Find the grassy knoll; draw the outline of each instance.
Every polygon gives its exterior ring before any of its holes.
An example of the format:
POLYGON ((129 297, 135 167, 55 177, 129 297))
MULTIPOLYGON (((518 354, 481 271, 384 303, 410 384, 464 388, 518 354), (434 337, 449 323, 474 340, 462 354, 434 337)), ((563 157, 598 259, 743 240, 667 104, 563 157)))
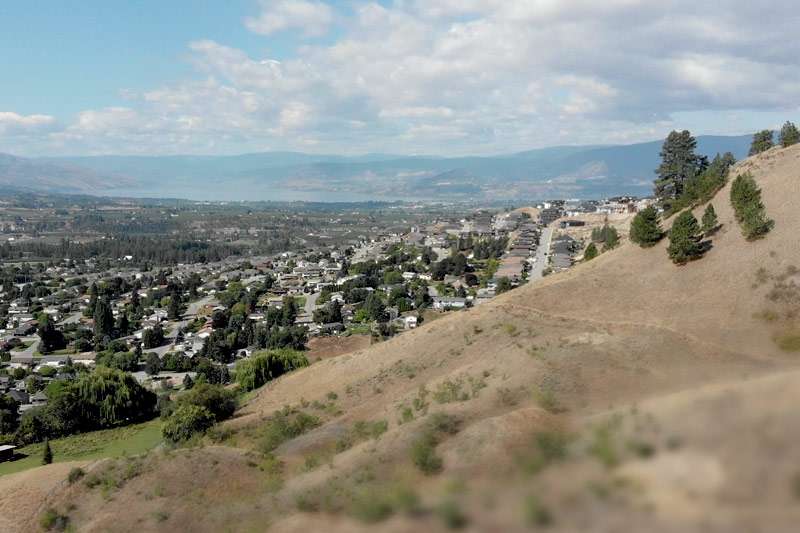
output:
MULTIPOLYGON (((113 429, 89 432, 50 441, 54 462, 89 460, 112 457, 141 454, 156 446, 161 440, 161 422, 158 418, 149 422, 113 429)), ((7 474, 23 471, 41 465, 43 443, 37 443, 17 449, 17 453, 27 455, 27 457, 13 461, 0 463, 0 476, 7 474)))

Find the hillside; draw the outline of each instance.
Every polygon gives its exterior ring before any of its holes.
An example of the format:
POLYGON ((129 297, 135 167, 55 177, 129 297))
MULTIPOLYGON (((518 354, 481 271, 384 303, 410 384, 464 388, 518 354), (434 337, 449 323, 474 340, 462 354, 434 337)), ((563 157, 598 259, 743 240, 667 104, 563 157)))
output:
MULTIPOLYGON (((666 241, 645 251, 628 243, 568 272, 510 292, 478 308, 449 315, 386 342, 319 362, 270 383, 253 396, 233 419, 198 446, 92 466, 96 487, 52 479, 51 492, 39 510, 50 507, 67 514, 77 531, 287 531, 436 531, 456 527, 477 531, 627 531, 679 532, 794 531, 800 515, 800 451, 796 407, 800 398, 800 365, 788 339, 800 332, 799 260, 800 146, 773 150, 737 164, 732 173, 751 171, 762 189, 764 202, 776 228, 761 241, 745 242, 732 216, 727 185, 713 200, 722 226, 705 258, 678 268, 666 258, 666 241), (299 435, 282 441, 293 421, 299 435), (273 413, 286 405, 295 410, 280 418, 273 413), (297 412, 319 418, 316 426, 297 412)), ((5 498, 42 479, 38 469, 4 478, 5 498)), ((12 531, 37 531, 38 514, 5 517, 12 531)))
POLYGON ((43 191, 57 193, 94 193, 98 190, 105 190, 132 185, 128 178, 115 177, 69 163, 58 163, 18 157, 0 153, 0 188, 29 192, 34 191, 43 191))
MULTIPOLYGON (((197 200, 338 200, 342 201, 416 199, 507 201, 537 200, 556 197, 598 197, 625 194, 649 195, 662 141, 655 141, 621 146, 575 146, 544 148, 513 154, 477 157, 402 156, 381 154, 358 156, 338 156, 282 152, 260 153, 231 156, 94 156, 88 157, 14 158, 15 167, 4 166, 0 158, 0 183, 40 191, 92 191, 96 194, 186 198, 197 200)), ((732 151, 738 159, 747 153, 750 137, 698 136, 698 152, 712 156, 718 152, 732 151)))

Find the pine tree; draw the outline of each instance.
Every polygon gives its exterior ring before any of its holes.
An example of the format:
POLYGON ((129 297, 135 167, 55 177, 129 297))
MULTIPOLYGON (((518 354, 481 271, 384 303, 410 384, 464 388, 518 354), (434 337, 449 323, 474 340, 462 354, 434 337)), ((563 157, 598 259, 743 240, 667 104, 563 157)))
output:
POLYGON ((587 247, 584 253, 584 261, 589 261, 593 259, 598 256, 598 252, 597 248, 592 241, 587 247))
POLYGON ((709 204, 706 209, 703 215, 702 220, 702 229, 705 234, 708 234, 717 228, 718 222, 718 218, 715 211, 713 204, 709 204))
POLYGON ((619 236, 617 230, 612 226, 605 225, 603 229, 605 234, 603 248, 604 252, 612 249, 619 245, 619 236))
POLYGON ((180 319, 181 315, 181 298, 179 292, 173 292, 170 297, 170 300, 168 308, 168 318, 171 320, 176 320, 180 319))
POLYGON ((669 234, 670 243, 667 250, 670 258, 677 264, 684 264, 691 260, 698 258, 702 255, 703 251, 700 242, 701 237, 700 228, 697 220, 689 209, 679 214, 674 222, 669 234))
POLYGON ((664 234, 660 225, 658 212, 654 206, 650 206, 637 213, 631 224, 630 235, 631 240, 644 248, 653 246, 662 239, 664 234))
POLYGON ((774 146, 773 139, 773 130, 763 130, 754 134, 749 153, 750 156, 752 156, 768 150, 774 146))
POLYGON ((42 464, 44 465, 51 464, 53 460, 53 456, 51 448, 49 443, 49 439, 45 439, 44 444, 42 459, 42 464))
POLYGON ((787 121, 781 129, 780 134, 780 143, 783 147, 787 147, 796 144, 800 141, 800 130, 796 127, 794 123, 787 121))
POLYGON ((740 225, 744 236, 749 240, 754 240, 764 236, 773 228, 775 222, 767 217, 765 207, 761 199, 761 193, 751 173, 745 173, 738 176, 732 183, 730 197, 737 221, 740 225))
POLYGON ((110 336, 113 334, 114 324, 113 314, 109 303, 104 299, 98 299, 93 313, 94 321, 94 332, 97 339, 102 339, 106 336, 110 336))
POLYGON ((686 184, 704 171, 707 166, 707 159, 694 153, 697 145, 696 140, 689 131, 685 130, 681 132, 674 131, 669 134, 662 147, 660 154, 662 162, 656 171, 657 177, 655 181, 655 195, 663 204, 668 205, 682 194, 686 184))

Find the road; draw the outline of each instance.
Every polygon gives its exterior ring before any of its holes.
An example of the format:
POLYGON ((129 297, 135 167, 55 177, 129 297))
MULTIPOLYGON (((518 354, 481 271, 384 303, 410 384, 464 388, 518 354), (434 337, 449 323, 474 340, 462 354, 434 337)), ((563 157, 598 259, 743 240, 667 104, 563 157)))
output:
POLYGON ((63 325, 77 323, 79 322, 82 316, 82 312, 78 311, 73 313, 69 315, 57 324, 59 325, 63 325))
POLYGON ((553 230, 552 226, 548 226, 543 229, 540 239, 540 243, 536 253, 536 259, 537 259, 529 273, 529 282, 534 282, 542 278, 543 270, 547 267, 548 261, 547 255, 550 249, 553 230))
POLYGON ((304 307, 305 313, 309 316, 313 316, 313 313, 316 308, 316 303, 322 292, 316 292, 306 296, 305 306, 304 307))
POLYGON ((184 316, 192 317, 196 316, 200 309, 207 304, 216 303, 216 298, 212 296, 207 296, 199 300, 192 302, 187 306, 187 310, 184 316))
POLYGON ((38 347, 41 339, 37 336, 28 336, 21 339, 24 342, 31 342, 30 346, 24 350, 19 351, 13 350, 11 351, 12 356, 21 357, 33 357, 38 347))

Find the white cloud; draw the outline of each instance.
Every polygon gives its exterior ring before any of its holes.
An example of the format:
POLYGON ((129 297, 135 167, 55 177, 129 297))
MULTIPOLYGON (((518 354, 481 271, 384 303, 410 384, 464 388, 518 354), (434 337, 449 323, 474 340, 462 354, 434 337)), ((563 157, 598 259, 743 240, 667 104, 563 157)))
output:
MULTIPOLYGON (((672 118, 704 113, 709 130, 724 130, 729 112, 757 113, 796 112, 796 97, 800 92, 800 41, 796 40, 796 6, 792 0, 772 0, 768 9, 743 0, 722 0, 712 3, 683 0, 603 0, 397 0, 389 5, 356 0, 337 10, 319 1, 262 1, 260 14, 245 21, 247 29, 267 36, 288 29, 307 36, 324 35, 335 23, 343 32, 330 42, 301 46, 279 61, 207 39, 190 42, 189 50, 200 77, 138 93, 126 93, 125 107, 84 111, 62 132, 42 132, 41 147, 54 139, 66 150, 151 151, 160 152, 247 151, 255 149, 301 149, 310 145, 320 151, 364 152, 373 151, 464 153, 501 152, 559 143, 631 142, 657 137, 679 125, 672 118)), ((0 113, 0 133, 25 118, 4 119, 0 113)))
POLYGON ((253 32, 264 35, 270 35, 274 33, 291 29, 297 29, 302 31, 304 35, 311 37, 320 36, 325 34, 333 22, 333 10, 323 2, 303 0, 261 0, 262 12, 256 17, 249 17, 245 19, 245 26, 253 32))
POLYGON ((56 123, 55 118, 51 116, 42 114, 23 115, 13 112, 0 112, 0 134, 16 135, 19 134, 28 134, 51 129, 56 123))

